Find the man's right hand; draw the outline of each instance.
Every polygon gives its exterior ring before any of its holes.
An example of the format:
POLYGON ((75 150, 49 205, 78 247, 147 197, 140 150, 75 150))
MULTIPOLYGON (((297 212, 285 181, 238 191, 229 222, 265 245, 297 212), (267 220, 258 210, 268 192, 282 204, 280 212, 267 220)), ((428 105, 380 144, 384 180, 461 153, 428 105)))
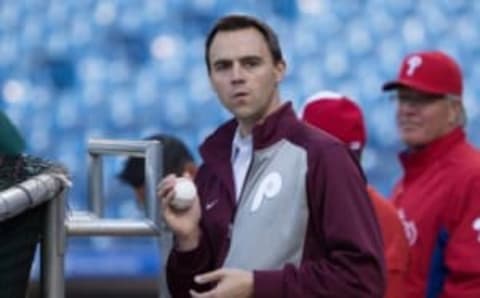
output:
POLYGON ((199 224, 201 216, 201 212, 198 195, 194 200, 193 204, 187 210, 177 210, 171 207, 170 202, 174 199, 175 193, 174 188, 177 176, 173 175, 168 175, 160 182, 157 194, 161 202, 163 217, 166 223, 175 235, 175 239, 176 249, 180 251, 187 251, 195 249, 198 246, 201 234, 199 224))

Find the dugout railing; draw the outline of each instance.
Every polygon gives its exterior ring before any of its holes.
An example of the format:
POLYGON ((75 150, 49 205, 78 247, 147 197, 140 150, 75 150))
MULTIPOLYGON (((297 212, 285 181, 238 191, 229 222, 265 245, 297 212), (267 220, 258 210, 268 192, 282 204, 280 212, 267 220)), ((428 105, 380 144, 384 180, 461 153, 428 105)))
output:
MULTIPOLYGON (((159 270, 161 277, 158 284, 159 297, 169 297, 166 285, 163 263, 171 246, 171 239, 165 225, 160 217, 160 207, 157 203, 156 194, 157 183, 162 176, 162 144, 158 141, 133 141, 119 140, 93 139, 88 141, 88 186, 89 210, 66 212, 66 178, 58 175, 39 175, 21 183, 21 187, 16 186, 0 193, 0 213, 6 217, 7 211, 15 209, 17 213, 32 207, 32 202, 37 205, 42 202, 46 202, 46 216, 41 244, 40 265, 40 291, 43 298, 63 298, 65 294, 65 259, 67 238, 71 236, 144 236, 157 237, 163 253, 162 264, 159 270), (104 218, 103 159, 104 155, 121 155, 145 158, 145 179, 146 213, 145 219, 116 219, 104 218), (4 197, 9 197, 8 202, 17 204, 22 207, 12 208, 5 203, 4 197)), ((11 211, 8 216, 13 216, 11 211)))

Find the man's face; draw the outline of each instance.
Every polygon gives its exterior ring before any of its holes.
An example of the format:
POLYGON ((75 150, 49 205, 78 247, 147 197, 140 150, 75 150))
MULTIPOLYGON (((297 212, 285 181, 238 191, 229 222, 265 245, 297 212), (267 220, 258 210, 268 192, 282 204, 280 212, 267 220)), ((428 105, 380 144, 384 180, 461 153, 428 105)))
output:
POLYGON ((447 99, 442 96, 436 96, 419 92, 409 88, 400 88, 397 94, 397 109, 396 118, 401 138, 406 145, 413 148, 425 145, 449 132, 458 125, 458 119, 460 111, 460 102, 457 100, 447 99))
POLYGON ((237 119, 241 123, 252 125, 262 120, 268 115, 275 110, 280 103, 277 86, 284 74, 285 66, 283 62, 275 64, 266 42, 261 33, 252 27, 233 31, 219 31, 215 36, 212 42, 209 53, 210 65, 210 80, 213 87, 223 104, 237 119))

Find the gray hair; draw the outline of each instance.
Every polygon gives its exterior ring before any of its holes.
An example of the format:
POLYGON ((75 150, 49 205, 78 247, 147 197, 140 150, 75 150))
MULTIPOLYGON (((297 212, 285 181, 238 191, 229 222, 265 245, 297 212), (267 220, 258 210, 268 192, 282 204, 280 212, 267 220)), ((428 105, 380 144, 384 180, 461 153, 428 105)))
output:
POLYGON ((453 102, 459 102, 460 106, 460 113, 458 117, 456 123, 457 121, 458 126, 465 127, 465 126, 467 122, 467 116, 464 104, 462 99, 461 96, 457 95, 449 94, 447 96, 446 94, 446 99, 453 102))

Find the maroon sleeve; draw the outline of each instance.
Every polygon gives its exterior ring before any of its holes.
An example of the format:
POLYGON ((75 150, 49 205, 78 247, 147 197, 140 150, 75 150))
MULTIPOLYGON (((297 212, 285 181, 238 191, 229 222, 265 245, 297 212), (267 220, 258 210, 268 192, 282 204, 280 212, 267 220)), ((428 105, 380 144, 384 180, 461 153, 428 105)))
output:
POLYGON ((189 293, 189 289, 195 289, 199 291, 203 291, 206 290, 193 281, 193 277, 197 274, 203 273, 209 271, 210 265, 210 259, 208 247, 203 236, 198 247, 192 251, 186 252, 180 252, 173 249, 169 257, 167 265, 167 280, 169 289, 173 297, 183 298, 184 297, 191 297, 189 293))
POLYGON ((381 234, 372 205, 366 193, 366 185, 360 169, 345 148, 339 144, 331 144, 320 153, 309 153, 307 180, 307 192, 310 210, 310 220, 305 242, 304 259, 299 267, 288 265, 281 270, 273 271, 254 271, 254 296, 260 298, 279 297, 301 297, 305 298, 314 297, 364 298, 383 297, 385 285, 385 269, 381 234))
MULTIPOLYGON (((180 252, 174 249, 170 253, 167 263, 166 273, 168 286, 172 297, 181 298, 186 297, 190 298, 189 290, 194 289, 200 292, 204 291, 210 287, 208 286, 202 286, 194 282, 193 277, 198 274, 207 272, 213 269, 212 264, 212 260, 211 249, 208 243, 207 237, 205 233, 203 233, 200 240, 199 245, 196 249, 186 252, 180 252)), ((200 198, 202 197, 202 182, 200 178, 203 171, 201 166, 195 180, 200 198)))

